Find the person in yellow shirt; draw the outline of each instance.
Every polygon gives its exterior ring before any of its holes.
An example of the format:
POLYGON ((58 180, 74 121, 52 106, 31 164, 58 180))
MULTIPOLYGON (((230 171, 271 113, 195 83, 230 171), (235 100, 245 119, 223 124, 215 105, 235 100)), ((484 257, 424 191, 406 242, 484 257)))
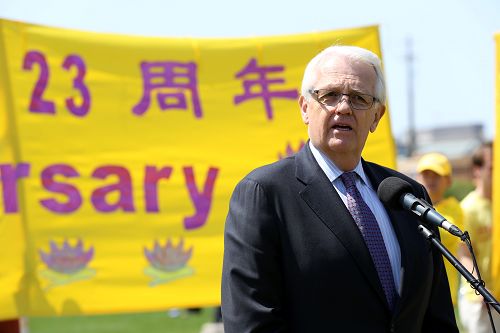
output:
MULTIPOLYGON (((460 202, 464 213, 464 231, 468 231, 470 236, 479 271, 487 289, 491 286, 491 269, 490 265, 492 246, 492 227, 493 223, 492 208, 492 179, 493 157, 493 142, 488 142, 481 145, 472 156, 472 166, 473 180, 476 188, 460 202)), ((461 323, 468 333, 486 333, 493 332, 485 304, 482 297, 477 295, 466 280, 462 278, 460 287, 458 304, 461 323)), ((471 273, 473 269, 472 260, 468 251, 463 249, 460 261, 471 273)), ((500 329, 500 316, 493 308, 491 312, 496 328, 500 329)), ((477 278, 475 271, 473 275, 477 278)))
MULTIPOLYGON (((435 209, 451 223, 462 229, 464 221, 463 213, 459 201, 453 196, 445 197, 445 193, 452 184, 452 168, 448 159, 445 155, 438 153, 429 153, 421 157, 417 165, 417 180, 423 184, 429 194, 435 209)), ((459 272, 446 260, 444 260, 446 270, 449 282, 453 305, 457 306, 459 280, 459 272)), ((458 237, 452 235, 446 232, 440 232, 441 240, 445 247, 455 256, 457 256, 461 241, 458 237)))

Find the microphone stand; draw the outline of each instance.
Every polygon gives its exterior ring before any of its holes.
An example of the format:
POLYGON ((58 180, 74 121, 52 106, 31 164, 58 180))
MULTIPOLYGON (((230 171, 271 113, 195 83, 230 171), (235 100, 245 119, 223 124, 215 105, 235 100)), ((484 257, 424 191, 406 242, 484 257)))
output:
POLYGON ((442 254, 466 279, 470 284, 472 288, 482 295, 486 303, 490 305, 500 314, 500 305, 490 292, 485 288, 483 283, 475 278, 446 248, 437 238, 435 234, 422 225, 418 225, 418 229, 423 235, 427 239, 442 253, 442 254))

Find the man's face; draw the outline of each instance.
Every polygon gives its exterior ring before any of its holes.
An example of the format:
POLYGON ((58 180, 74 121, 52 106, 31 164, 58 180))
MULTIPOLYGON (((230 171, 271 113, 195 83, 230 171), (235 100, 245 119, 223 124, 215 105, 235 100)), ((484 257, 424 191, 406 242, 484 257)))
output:
POLYGON ((480 169, 480 174, 479 176, 482 183, 485 189, 491 193, 492 187, 492 179, 493 157, 493 152, 491 148, 486 148, 488 149, 484 149, 484 162, 481 168, 480 169))
POLYGON ((434 204, 442 200, 446 191, 451 185, 451 180, 449 176, 442 176, 433 171, 429 170, 424 170, 418 174, 418 181, 422 183, 428 192, 431 199, 434 204))
MULTIPOLYGON (((308 125, 309 136, 313 145, 327 155, 338 165, 337 161, 347 158, 359 160, 369 132, 375 131, 379 121, 385 111, 385 106, 375 102, 371 108, 366 110, 354 110, 350 108, 347 95, 334 107, 324 106, 311 97, 307 99, 301 95, 299 102, 304 123, 308 125)), ((350 63, 344 56, 336 56, 326 61, 321 68, 317 68, 317 80, 312 89, 329 89, 346 94, 356 93, 361 94, 375 95, 376 77, 375 71, 371 65, 363 63, 350 63)))

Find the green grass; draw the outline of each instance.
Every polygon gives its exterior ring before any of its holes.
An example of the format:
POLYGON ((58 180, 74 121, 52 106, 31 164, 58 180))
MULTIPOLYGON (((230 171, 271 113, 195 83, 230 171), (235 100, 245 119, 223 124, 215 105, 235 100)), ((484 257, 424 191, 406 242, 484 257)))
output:
POLYGON ((445 196, 454 196, 460 201, 469 193, 473 190, 474 190, 475 186, 472 182, 463 180, 454 180, 450 188, 446 191, 445 196))
POLYGON ((126 314, 112 315, 85 316, 69 317, 46 317, 28 318, 29 333, 144 333, 199 333, 201 328, 204 323, 213 321, 214 315, 214 309, 210 308, 206 308, 197 313, 189 313, 182 309, 179 316, 172 318, 168 311, 151 313, 126 314))

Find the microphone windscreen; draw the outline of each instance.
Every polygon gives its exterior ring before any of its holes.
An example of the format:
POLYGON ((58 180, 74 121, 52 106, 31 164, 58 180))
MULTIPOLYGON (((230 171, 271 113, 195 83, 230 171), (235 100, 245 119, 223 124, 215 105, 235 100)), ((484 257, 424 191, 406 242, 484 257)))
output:
POLYGON ((396 177, 388 177, 381 182, 377 190, 377 194, 382 203, 395 208, 401 208, 400 202, 401 196, 407 193, 413 193, 413 189, 411 185, 406 181, 400 178, 396 177))

